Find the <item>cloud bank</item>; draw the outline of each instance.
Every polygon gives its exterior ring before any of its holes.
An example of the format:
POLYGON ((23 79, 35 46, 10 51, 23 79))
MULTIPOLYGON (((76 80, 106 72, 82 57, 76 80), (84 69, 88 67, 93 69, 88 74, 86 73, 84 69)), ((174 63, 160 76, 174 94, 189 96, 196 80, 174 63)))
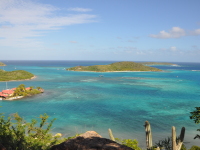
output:
POLYGON ((44 4, 33 2, 29 0, 1 0, 0 3, 0 45, 5 46, 23 47, 32 46, 37 44, 41 44, 41 42, 34 40, 35 37, 42 36, 47 32, 54 30, 58 30, 65 26, 73 25, 75 24, 79 24, 95 22, 97 17, 96 15, 86 14, 80 12, 86 12, 92 10, 81 8, 74 8, 74 11, 79 11, 80 13, 72 14, 58 15, 61 10, 51 5, 44 4))
POLYGON ((191 36, 200 35, 200 29, 197 29, 193 31, 187 31, 179 27, 172 27, 172 29, 167 32, 164 30, 159 32, 159 34, 153 34, 149 35, 150 37, 155 38, 163 39, 174 38, 179 38, 185 36, 191 36))
POLYGON ((76 8, 69 8, 68 11, 72 11, 81 12, 87 12, 92 11, 92 9, 84 8, 74 7, 76 8))

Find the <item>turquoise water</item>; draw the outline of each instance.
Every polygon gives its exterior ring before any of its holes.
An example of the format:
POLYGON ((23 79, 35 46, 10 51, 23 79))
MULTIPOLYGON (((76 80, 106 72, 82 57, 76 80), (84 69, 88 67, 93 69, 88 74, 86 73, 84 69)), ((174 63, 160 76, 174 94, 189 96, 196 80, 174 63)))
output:
MULTIPOLYGON (((4 69, 8 71, 13 70, 25 70, 35 74, 37 78, 27 81, 16 81, 8 82, 8 88, 16 87, 20 84, 24 84, 27 86, 41 87, 45 89, 45 93, 36 96, 14 101, 0 101, 1 111, 7 116, 13 113, 17 112, 27 120, 38 117, 41 114, 47 113, 51 119, 58 118, 54 123, 52 132, 58 132, 62 133, 66 136, 71 136, 77 133, 82 133, 89 130, 95 130, 101 135, 108 138, 107 129, 111 128, 115 137, 137 139, 140 146, 145 147, 145 138, 144 123, 147 119, 151 124, 153 135, 153 144, 160 139, 164 139, 171 135, 171 127, 175 126, 179 135, 182 126, 186 128, 185 142, 188 147, 195 144, 198 145, 198 140, 192 140, 197 133, 196 129, 200 126, 195 124, 189 119, 190 113, 196 107, 200 106, 200 63, 175 63, 179 66, 155 66, 164 70, 164 72, 136 72, 114 73, 75 72, 71 71, 66 71, 64 68, 80 65, 87 65, 108 64, 112 62, 100 61, 1 61, 7 64, 6 68, 0 67, 0 69, 4 69), (102 75, 105 77, 98 77, 102 75)), ((0 90, 5 89, 6 83, 0 81, 0 90)))

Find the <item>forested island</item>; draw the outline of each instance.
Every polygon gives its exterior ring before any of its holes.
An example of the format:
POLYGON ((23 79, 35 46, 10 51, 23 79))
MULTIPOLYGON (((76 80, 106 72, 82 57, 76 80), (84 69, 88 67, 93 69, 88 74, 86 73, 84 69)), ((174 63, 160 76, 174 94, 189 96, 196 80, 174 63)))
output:
POLYGON ((0 66, 6 66, 6 64, 5 64, 1 62, 0 61, 0 66))
POLYGON ((140 62, 141 64, 146 65, 176 65, 176 64, 164 62, 140 62))
POLYGON ((0 69, 0 81, 6 81, 21 80, 26 80, 34 78, 34 75, 31 73, 23 70, 7 71, 0 69))
POLYGON ((78 66, 70 68, 69 68, 66 70, 73 71, 83 71, 100 72, 118 72, 135 71, 163 71, 157 68, 146 66, 140 63, 131 62, 127 61, 122 61, 124 62, 118 62, 107 65, 101 65, 85 66, 78 66))

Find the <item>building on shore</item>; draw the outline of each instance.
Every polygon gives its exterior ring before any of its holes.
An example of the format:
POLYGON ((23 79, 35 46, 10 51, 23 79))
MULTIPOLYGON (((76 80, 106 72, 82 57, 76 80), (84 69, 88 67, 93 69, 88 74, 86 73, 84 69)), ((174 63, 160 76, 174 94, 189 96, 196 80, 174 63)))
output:
MULTIPOLYGON (((0 93, 0 100, 11 100, 23 98, 25 96, 13 96, 14 92, 15 92, 16 88, 14 88, 10 89, 2 90, 0 93)), ((27 87, 26 90, 31 90, 31 88, 29 87, 27 87)))

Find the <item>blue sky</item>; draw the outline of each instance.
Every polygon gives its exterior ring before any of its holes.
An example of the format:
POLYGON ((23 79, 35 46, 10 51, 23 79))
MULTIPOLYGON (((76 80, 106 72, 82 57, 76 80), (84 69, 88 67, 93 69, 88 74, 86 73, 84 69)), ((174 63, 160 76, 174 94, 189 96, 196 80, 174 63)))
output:
POLYGON ((200 1, 198 0, 137 0, 0 0, 0 60, 99 60, 132 61, 153 61, 176 62, 200 62, 200 1))

